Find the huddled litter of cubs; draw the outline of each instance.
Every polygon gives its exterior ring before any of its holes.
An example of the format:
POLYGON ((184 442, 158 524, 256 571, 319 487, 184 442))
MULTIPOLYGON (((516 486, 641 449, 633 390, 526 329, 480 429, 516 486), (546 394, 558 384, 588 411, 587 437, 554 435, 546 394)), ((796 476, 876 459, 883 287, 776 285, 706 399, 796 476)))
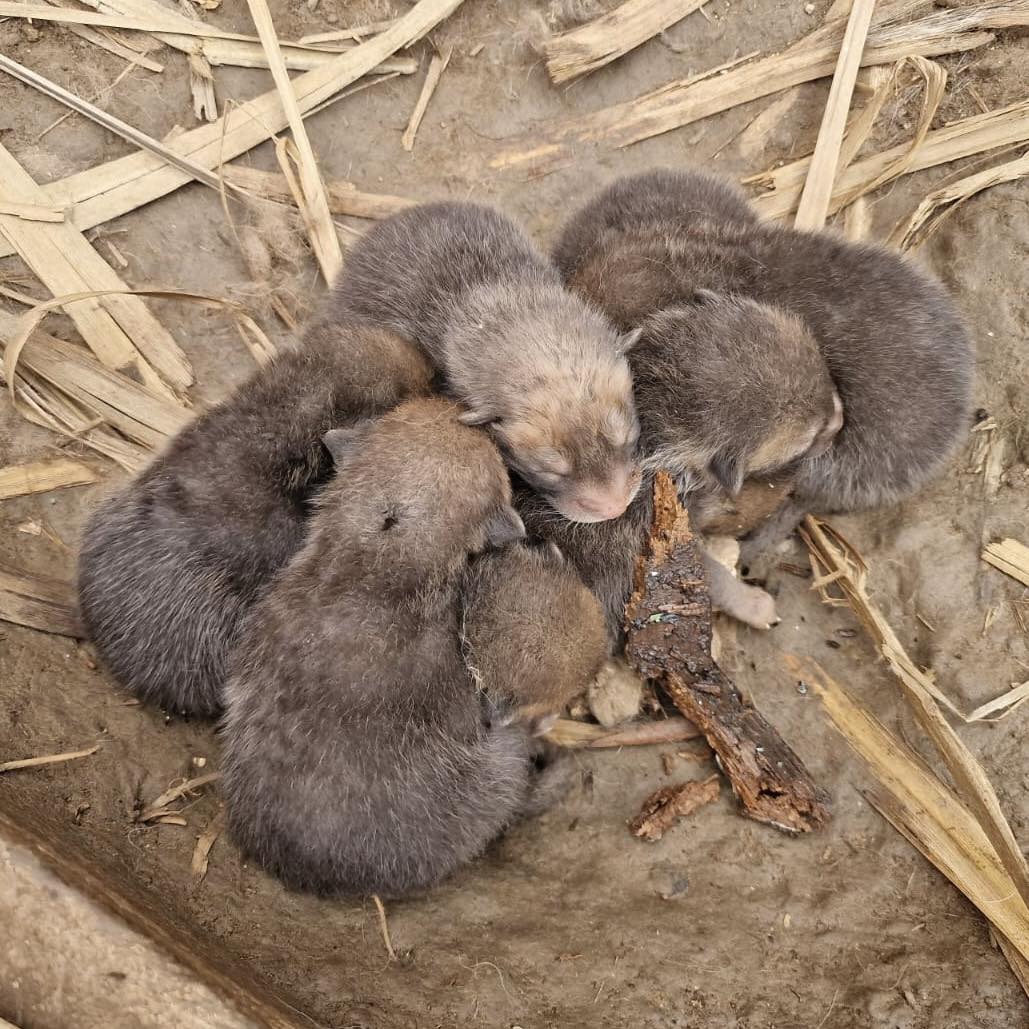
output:
MULTIPOLYGON (((548 259, 509 218, 471 202, 414 206, 376 226, 349 252, 342 275, 296 343, 178 434, 142 473, 100 507, 86 529, 80 558, 79 599, 86 627, 113 676, 141 698, 176 712, 220 718, 224 794, 232 834, 244 853, 293 887, 323 893, 400 894, 429 887, 478 854, 510 825, 555 803, 567 781, 567 766, 540 735, 620 649, 623 609, 651 516, 650 478, 658 468, 672 473, 697 530, 739 537, 751 554, 785 537, 806 512, 853 511, 897 502, 940 470, 968 424, 973 356, 970 341, 942 285, 895 251, 762 223, 736 187, 700 173, 659 171, 618 180, 572 215, 548 259)), ((773 599, 709 560, 711 599, 727 613, 761 629, 777 622, 773 599)))

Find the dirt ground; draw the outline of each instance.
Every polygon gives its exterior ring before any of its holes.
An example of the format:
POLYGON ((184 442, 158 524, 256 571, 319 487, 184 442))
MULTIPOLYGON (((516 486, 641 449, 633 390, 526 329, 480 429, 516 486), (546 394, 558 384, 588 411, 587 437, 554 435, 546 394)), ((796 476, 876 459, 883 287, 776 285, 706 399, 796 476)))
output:
MULTIPOLYGON (((739 817, 728 792, 654 845, 632 839, 625 827, 645 796, 663 783, 710 774, 707 763, 675 756, 669 778, 660 751, 689 751, 692 745, 579 755, 580 784, 559 809, 512 832, 484 858, 429 895, 389 906, 389 924, 402 960, 389 964, 370 901, 327 902, 289 894, 218 840, 205 881, 194 886, 189 865, 196 836, 217 813, 217 794, 210 791, 188 808, 188 826, 140 827, 133 812, 203 760, 218 767, 215 729, 131 704, 73 641, 4 624, 0 629, 0 755, 18 757, 103 744, 85 761, 6 776, 0 784, 0 807, 42 824, 111 877, 141 885, 173 921, 193 926, 210 948, 243 965, 313 1024, 336 1027, 654 1027, 684 1029, 1016 1029, 1029 1023, 1029 1005, 977 912, 867 805, 860 792, 868 777, 781 660, 785 653, 811 654, 914 746, 928 752, 891 679, 847 612, 820 606, 807 581, 776 568, 768 579, 785 620, 768 635, 741 629, 731 662, 738 680, 832 794, 834 821, 818 835, 793 839, 739 817)), ((410 155, 399 144, 423 74, 394 78, 334 105, 307 123, 324 171, 367 189, 419 198, 467 197, 498 202, 547 244, 572 204, 616 175, 657 165, 697 165, 741 176, 810 151, 827 94, 826 82, 795 89, 793 102, 759 132, 746 127, 775 97, 623 150, 580 151, 573 165, 540 178, 493 174, 487 163, 496 141, 554 116, 587 112, 750 52, 778 48, 819 24, 828 0, 718 0, 612 66, 569 88, 553 88, 531 44, 550 10, 545 4, 468 0, 433 38, 457 47, 410 155)), ((898 509, 838 521, 872 565, 872 591, 917 662, 933 667, 941 686, 966 710, 1027 677, 1029 641, 1017 618, 1028 592, 979 561, 982 542, 1009 535, 1026 540, 1029 434, 1026 277, 1029 248, 1029 193, 1024 183, 986 191, 953 216, 920 254, 955 291, 979 348, 976 402, 999 422, 1006 470, 995 493, 969 470, 967 448, 937 483, 898 509)), ((268 284, 252 280, 213 191, 194 184, 90 234, 115 243, 129 263, 125 279, 245 298, 270 331, 284 332, 263 304, 268 284)), ((6 77, 0 77, 0 141, 45 182, 129 152, 124 143, 75 115, 36 141, 64 109, 6 77)), ((124 478, 111 464, 85 456, 105 477, 97 486, 5 501, 0 507, 0 558, 43 574, 71 575, 80 524, 102 495, 124 478), (61 541, 17 531, 27 520, 45 523, 61 541)), ((952 77, 938 123, 1029 96, 1025 38, 1007 32, 991 46, 945 62, 952 77)), ((92 96, 117 76, 123 62, 52 25, 36 28, 0 23, 0 50, 82 95, 92 96)), ((234 330, 216 313, 162 301, 153 307, 195 362, 198 401, 215 399, 253 367, 234 330)), ((102 104, 157 138, 193 121, 184 57, 164 48, 162 76, 135 69, 102 104)), ((1022 711, 1002 723, 961 730, 995 782, 1018 838, 1029 842, 1029 772, 1022 711)), ((386 4, 271 2, 283 38, 378 18, 386 4)), ((314 264, 307 254, 292 263, 278 223, 257 222, 278 255, 274 281, 301 313, 320 289, 314 264)), ((57 438, 22 421, 0 400, 0 465, 53 455, 57 438)), ((885 232, 954 166, 903 179, 872 204, 874 234, 885 232)), ((218 98, 244 100, 271 87, 267 72, 217 69, 218 98)), ((0 1012, 25 1029, 43 1027, 42 1013, 22 1004, 0 975, 0 1012)), ((910 134, 915 97, 890 108, 878 144, 910 134)), ((208 17, 223 28, 249 30, 245 4, 228 3, 208 17)), ((241 160, 272 169, 275 159, 266 145, 241 160)), ((795 542, 782 561, 807 563, 795 542)), ((23 270, 11 259, 0 263, 0 277, 23 270)))

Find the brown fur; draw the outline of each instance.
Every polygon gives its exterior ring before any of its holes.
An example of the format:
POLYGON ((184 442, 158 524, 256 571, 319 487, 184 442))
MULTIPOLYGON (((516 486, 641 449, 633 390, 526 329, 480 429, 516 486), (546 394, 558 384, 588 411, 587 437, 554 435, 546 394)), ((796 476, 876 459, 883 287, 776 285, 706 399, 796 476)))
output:
POLYGON ((319 497, 307 543, 253 610, 234 655, 224 726, 223 786, 232 833, 245 853, 292 886, 325 894, 373 892, 393 896, 429 887, 478 854, 504 829, 551 796, 554 768, 538 768, 539 746, 524 726, 492 724, 461 656, 458 601, 468 557, 493 543, 504 544, 524 530, 510 506, 510 486, 500 455, 484 433, 459 424, 457 407, 443 400, 411 401, 358 432, 329 438, 340 472, 319 497))
MULTIPOLYGON (((768 324, 768 332, 748 330, 753 346, 733 345, 734 366, 723 371, 723 397, 753 451, 752 412, 758 412, 759 437, 783 419, 762 420, 760 415, 778 405, 790 412, 798 384, 820 364, 819 381, 832 383, 842 403, 842 416, 826 407, 831 395, 821 391, 821 425, 811 423, 813 443, 805 455, 788 453, 806 434, 788 430, 766 454, 766 473, 800 458, 795 470, 797 503, 821 510, 851 510, 893 502, 915 490, 939 469, 955 446, 970 410, 971 344, 941 284, 898 254, 881 247, 848 243, 830 233, 805 233, 757 221, 741 193, 727 182, 695 172, 655 172, 619 180, 572 217, 555 249, 555 258, 567 282, 597 304, 623 329, 642 323, 644 339, 632 358, 641 418, 677 441, 684 457, 707 452, 726 436, 724 419, 714 420, 714 440, 706 427, 661 418, 670 393, 640 391, 640 378, 646 354, 664 353, 667 364, 701 365, 716 358, 718 340, 699 339, 705 317, 711 331, 722 332, 718 317, 704 311, 746 301, 768 324), (810 342, 798 351, 799 332, 780 328, 783 314, 800 326, 810 342), (807 370, 799 378, 797 361, 803 354, 807 370)), ((738 483, 753 469, 731 464, 725 480, 738 483)))
POLYGON ((463 632, 467 661, 482 689, 500 710, 506 708, 529 723, 557 714, 575 697, 584 692, 603 664, 608 652, 604 621, 598 602, 583 583, 573 566, 565 561, 556 548, 521 545, 482 555, 471 564, 465 583, 463 632))

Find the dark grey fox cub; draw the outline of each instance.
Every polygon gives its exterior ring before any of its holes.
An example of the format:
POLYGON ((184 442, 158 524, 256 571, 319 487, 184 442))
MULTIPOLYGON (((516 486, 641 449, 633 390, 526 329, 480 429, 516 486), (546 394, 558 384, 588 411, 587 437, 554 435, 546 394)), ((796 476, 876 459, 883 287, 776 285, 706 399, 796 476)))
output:
POLYGON ((88 633, 117 680, 140 697, 175 712, 211 717, 221 709, 227 659, 241 620, 266 583, 300 546, 306 532, 309 496, 331 473, 331 461, 320 439, 329 428, 381 414, 409 396, 427 393, 432 373, 420 352, 391 332, 362 325, 335 323, 326 318, 313 324, 301 341, 180 432, 140 475, 98 508, 86 528, 79 560, 79 602, 88 633))

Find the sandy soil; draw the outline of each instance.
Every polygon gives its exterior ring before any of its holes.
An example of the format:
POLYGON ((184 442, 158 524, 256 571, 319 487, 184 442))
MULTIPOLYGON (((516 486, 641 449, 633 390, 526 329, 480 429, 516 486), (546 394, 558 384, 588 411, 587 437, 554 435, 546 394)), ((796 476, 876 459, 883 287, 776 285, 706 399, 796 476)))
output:
MULTIPOLYGON (((868 780, 818 707, 784 669, 783 653, 812 654, 891 726, 925 751, 891 680, 847 612, 821 607, 804 580, 777 569, 768 577, 785 621, 767 636, 741 629, 733 658, 737 679, 833 794, 834 822, 818 836, 792 839, 740 818, 728 794, 650 846, 631 838, 625 827, 648 792, 670 781, 709 774, 706 762, 675 757, 668 777, 658 749, 579 756, 580 785, 560 809, 511 833, 489 855, 428 896, 389 906, 389 922, 403 960, 388 964, 371 902, 324 902, 289 894, 218 841, 205 882, 193 885, 188 867, 195 838, 218 810, 213 792, 189 806, 187 828, 136 826, 133 812, 202 759, 216 768, 219 742, 213 729, 130 704, 74 642, 4 624, 0 632, 0 754, 22 756, 104 743, 90 760, 4 778, 0 806, 38 820, 112 876, 142 884, 172 919, 194 928, 213 950, 251 966, 262 982, 321 1026, 516 1026, 795 1029, 1014 1029, 1028 1024, 1029 1006, 977 913, 866 805, 859 790, 868 780)), ((545 6, 470 0, 435 36, 458 47, 410 155, 399 141, 422 76, 396 78, 327 109, 308 124, 324 169, 366 188, 421 198, 472 197, 497 201, 547 243, 571 203, 618 174, 658 164, 698 164, 737 175, 811 149, 827 85, 804 86, 762 135, 745 129, 767 100, 618 152, 581 152, 573 165, 542 179, 494 175, 486 166, 494 141, 555 115, 589 111, 753 50, 781 46, 818 24, 828 0, 807 15, 801 0, 716 0, 666 36, 570 89, 553 89, 530 45, 545 6)), ((997 187, 969 203, 933 239, 922 256, 954 289, 980 347, 977 403, 1000 423, 1006 473, 992 495, 962 453, 939 483, 897 509, 840 522, 871 563, 873 593, 918 662, 933 666, 942 687, 966 709, 1027 677, 1029 642, 1015 614, 1027 592, 978 560, 981 543, 1006 534, 1024 538, 1029 453, 1025 289, 1029 228, 1026 185, 997 187)), ((196 184, 96 231, 128 258, 127 280, 248 297, 261 314, 265 285, 252 281, 212 192, 196 184)), ((126 153, 126 145, 76 116, 36 141, 63 109, 5 77, 0 79, 0 140, 44 181, 126 153)), ((0 557, 42 573, 69 575, 82 519, 121 474, 88 457, 106 475, 102 485, 5 502, 0 508, 0 557), (65 544, 16 531, 26 520, 45 521, 65 544)), ((54 27, 29 28, 0 24, 0 49, 83 95, 92 95, 121 71, 121 61, 54 27)), ((1020 99, 1028 93, 1024 39, 1007 33, 994 45, 946 63, 953 78, 940 122, 1020 99)), ((154 308, 195 361, 199 401, 218 397, 253 366, 233 330, 215 314, 158 301, 154 308)), ((156 137, 193 120, 182 56, 164 49, 164 75, 134 71, 104 104, 156 137)), ((1029 766, 1022 743, 1026 714, 962 731, 994 779, 1018 837, 1029 841, 1029 766)), ((283 37, 369 20, 384 6, 325 0, 316 8, 274 0, 273 11, 283 37)), ((0 401, 0 465, 53 453, 56 438, 21 421, 0 401)), ((875 230, 883 233, 953 167, 903 180, 872 205, 875 230)), ((274 273, 299 311, 319 289, 314 264, 306 255, 274 273)), ((246 99, 270 86, 265 72, 217 71, 220 99, 246 99)), ((911 96, 891 110, 879 142, 904 136, 914 114, 911 96)), ((248 28, 243 4, 210 17, 227 28, 248 28)), ((0 1010, 25 1029, 44 1025, 40 1011, 0 1010)), ((274 167, 268 146, 246 158, 258 167, 274 167)), ((797 544, 782 560, 804 562, 797 544)), ((9 259, 0 275, 21 270, 9 259)))

